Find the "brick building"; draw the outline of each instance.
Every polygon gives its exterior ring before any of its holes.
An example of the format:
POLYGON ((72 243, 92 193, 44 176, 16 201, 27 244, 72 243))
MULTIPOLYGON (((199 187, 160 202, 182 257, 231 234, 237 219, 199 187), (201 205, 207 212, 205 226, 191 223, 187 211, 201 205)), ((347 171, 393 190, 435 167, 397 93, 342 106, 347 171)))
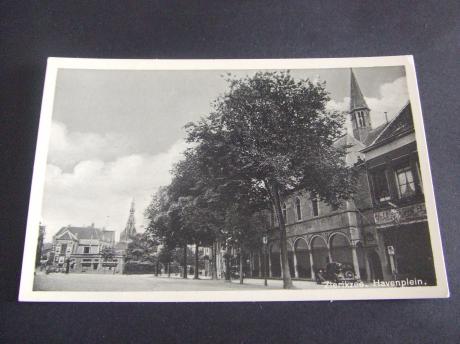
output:
POLYGON ((370 222, 375 223, 368 236, 375 245, 373 259, 381 261, 382 269, 376 272, 376 277, 382 277, 387 280, 394 278, 420 279, 430 285, 436 284, 435 275, 422 181, 421 176, 411 107, 408 103, 394 119, 390 122, 376 139, 362 151, 365 155, 373 206, 370 216, 370 222))
MULTIPOLYGON (((358 167, 357 191, 352 200, 347 201, 338 207, 333 207, 317 200, 309 194, 303 191, 293 192, 282 200, 282 208, 286 223, 288 258, 291 275, 296 278, 314 279, 314 269, 323 268, 329 261, 336 261, 352 265, 357 276, 363 280, 388 280, 397 277, 420 277, 432 283, 434 274, 426 215, 420 176, 418 168, 418 160, 410 104, 406 105, 394 119, 375 128, 372 127, 370 112, 353 71, 351 71, 349 114, 352 126, 352 134, 347 133, 335 142, 336 146, 347 147, 346 161, 349 166, 354 165, 358 167), (421 252, 422 258, 417 255, 417 251, 421 252), (383 186, 388 180, 388 188, 383 186), (392 258, 388 254, 389 245, 392 258), (396 215, 398 223, 393 222, 396 215), (389 179, 384 181, 383 175, 389 179)), ((273 236, 268 244, 269 250, 268 269, 270 277, 281 277, 281 261, 279 241, 273 236)), ((251 257, 252 274, 261 276, 264 266, 261 252, 252 252, 251 257)))
POLYGON ((121 273, 123 268, 123 257, 116 255, 107 257, 103 254, 104 250, 113 248, 115 241, 115 232, 97 228, 92 225, 88 227, 74 227, 69 225, 60 229, 53 237, 53 265, 65 270, 68 262, 69 268, 69 272, 106 272, 121 273))

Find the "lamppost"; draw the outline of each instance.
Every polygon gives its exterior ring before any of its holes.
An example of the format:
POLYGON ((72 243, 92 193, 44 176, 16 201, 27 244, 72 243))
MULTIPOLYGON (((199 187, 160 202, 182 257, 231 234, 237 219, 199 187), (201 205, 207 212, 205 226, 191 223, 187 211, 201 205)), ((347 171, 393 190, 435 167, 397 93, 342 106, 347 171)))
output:
POLYGON ((267 286, 267 248, 268 238, 268 234, 269 233, 265 232, 262 237, 262 241, 264 246, 264 286, 267 286))

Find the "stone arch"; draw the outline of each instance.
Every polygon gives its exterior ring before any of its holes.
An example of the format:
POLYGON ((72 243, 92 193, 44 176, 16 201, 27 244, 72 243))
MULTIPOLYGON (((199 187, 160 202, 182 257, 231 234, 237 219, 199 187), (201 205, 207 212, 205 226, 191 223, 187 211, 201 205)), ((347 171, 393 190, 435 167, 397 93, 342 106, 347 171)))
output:
POLYGON ((326 265, 330 261, 329 255, 329 251, 328 247, 327 242, 323 237, 319 235, 314 235, 310 240, 310 246, 313 259, 313 267, 315 271, 319 269, 325 269, 326 265))
POLYGON ((329 244, 331 255, 332 261, 351 264, 353 267, 353 260, 352 249, 349 238, 343 233, 339 232, 334 232, 329 238, 329 244))
POLYGON ((280 254, 281 250, 280 249, 279 241, 275 241, 270 245, 269 256, 269 264, 271 272, 271 276, 274 277, 281 277, 281 271, 280 254))
POLYGON ((300 237, 295 240, 294 245, 294 253, 296 257, 297 269, 299 279, 300 278, 311 278, 311 265, 309 247, 307 240, 302 237, 300 237))
POLYGON ((341 232, 333 232, 329 237, 328 242, 328 246, 331 247, 332 240, 333 240, 335 236, 341 236, 345 239, 348 244, 348 246, 351 246, 351 243, 349 238, 345 233, 341 232))

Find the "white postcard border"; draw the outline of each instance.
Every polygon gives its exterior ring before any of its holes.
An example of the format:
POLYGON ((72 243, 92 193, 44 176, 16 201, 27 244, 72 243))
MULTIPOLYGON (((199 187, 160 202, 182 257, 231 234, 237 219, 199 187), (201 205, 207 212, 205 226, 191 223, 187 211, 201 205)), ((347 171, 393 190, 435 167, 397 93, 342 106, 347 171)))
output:
POLYGON ((432 179, 415 70, 413 56, 390 56, 384 57, 305 59, 195 60, 137 60, 50 58, 47 65, 31 190, 19 294, 20 301, 131 302, 186 302, 261 301, 294 301, 339 300, 390 299, 434 298, 444 298, 449 296, 449 292, 433 188, 432 179), (147 292, 81 292, 33 291, 34 267, 40 217, 44 188, 47 157, 51 127, 57 73, 59 69, 139 70, 213 70, 290 69, 316 69, 378 67, 385 66, 405 66, 407 83, 412 110, 426 205, 429 230, 437 282, 436 286, 401 288, 378 287, 358 288, 336 288, 293 290, 210 291, 162 292, 157 291, 147 292))

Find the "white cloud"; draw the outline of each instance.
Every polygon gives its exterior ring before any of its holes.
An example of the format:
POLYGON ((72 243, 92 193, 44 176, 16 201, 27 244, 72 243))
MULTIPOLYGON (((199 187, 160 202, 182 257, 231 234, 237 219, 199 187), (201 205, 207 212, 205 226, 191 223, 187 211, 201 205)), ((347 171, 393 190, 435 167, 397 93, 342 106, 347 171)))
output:
POLYGON ((77 226, 90 225, 93 221, 97 227, 105 226, 120 233, 127 220, 131 199, 135 196, 136 204, 136 218, 138 230, 143 221, 143 211, 151 200, 151 196, 157 188, 170 182, 170 170, 173 164, 179 160, 187 146, 184 140, 179 140, 167 151, 156 155, 138 154, 122 156, 106 163, 99 159, 90 159, 77 162, 72 171, 67 172, 57 165, 50 162, 47 167, 42 219, 47 226, 47 239, 50 240, 53 234, 62 226, 70 224, 77 226))
MULTIPOLYGON (((377 98, 365 97, 366 102, 371 110, 371 121, 374 129, 385 122, 385 112, 387 112, 388 120, 390 120, 396 116, 401 109, 407 102, 409 98, 406 80, 406 77, 401 77, 390 83, 381 84, 379 91, 379 97, 377 98)), ((326 107, 330 110, 345 111, 346 113, 349 109, 350 97, 346 97, 341 101, 331 100, 326 107)), ((347 117, 347 122, 350 127, 349 120, 347 117)))
POLYGON ((63 168, 68 169, 74 167, 79 161, 87 159, 96 159, 109 160, 127 153, 130 146, 128 140, 119 134, 109 133, 102 135, 94 133, 69 132, 66 126, 61 122, 53 121, 51 129, 50 141, 48 157, 48 162, 63 168))

